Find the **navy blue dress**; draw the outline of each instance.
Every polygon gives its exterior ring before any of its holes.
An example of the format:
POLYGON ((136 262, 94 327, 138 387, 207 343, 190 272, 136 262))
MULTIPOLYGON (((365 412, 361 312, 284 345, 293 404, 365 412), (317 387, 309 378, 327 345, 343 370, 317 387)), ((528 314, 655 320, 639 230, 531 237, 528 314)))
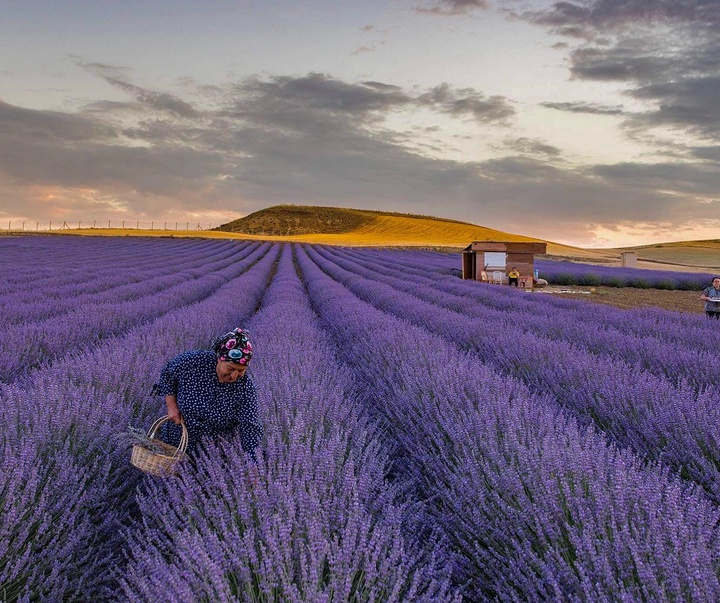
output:
MULTIPOLYGON (((193 350, 181 354, 170 360, 162 370, 154 391, 162 396, 175 395, 179 409, 188 431, 189 440, 188 451, 192 453, 201 437, 216 438, 239 431, 243 450, 255 458, 254 452, 262 437, 263 429, 259 415, 257 395, 253 382, 247 374, 233 383, 223 383, 219 381, 216 371, 217 357, 212 350, 193 350)), ((181 433, 181 426, 166 422, 161 429, 161 440, 173 445, 178 445, 181 433)))

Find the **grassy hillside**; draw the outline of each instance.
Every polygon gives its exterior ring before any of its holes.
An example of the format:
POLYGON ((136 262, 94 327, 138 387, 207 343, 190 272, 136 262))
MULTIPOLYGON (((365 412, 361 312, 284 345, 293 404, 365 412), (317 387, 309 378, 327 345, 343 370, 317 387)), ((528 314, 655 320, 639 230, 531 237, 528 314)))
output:
MULTIPOLYGON (((326 207, 282 205, 264 209, 214 229, 218 231, 274 240, 284 240, 333 245, 360 246, 420 246, 462 248, 475 240, 526 241, 538 241, 532 238, 454 220, 427 216, 376 211, 326 207)), ((583 258, 594 261, 612 261, 618 257, 617 252, 589 251, 548 242, 548 254, 576 259, 583 258)))
POLYGON ((220 226, 213 230, 228 232, 272 236, 293 236, 322 233, 327 234, 346 234, 354 231, 372 221, 373 217, 362 211, 323 207, 282 205, 267 208, 220 226))

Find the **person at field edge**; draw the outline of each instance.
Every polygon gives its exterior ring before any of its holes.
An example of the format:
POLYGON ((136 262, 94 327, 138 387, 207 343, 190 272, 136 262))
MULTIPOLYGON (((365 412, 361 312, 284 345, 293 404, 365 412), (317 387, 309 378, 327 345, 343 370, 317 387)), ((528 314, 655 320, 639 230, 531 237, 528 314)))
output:
POLYGON ((508 282, 509 286, 510 286, 514 285, 517 289, 520 275, 515 266, 513 266, 511 270, 508 274, 508 282))
POLYGON ((188 452, 192 454, 200 441, 206 438, 215 440, 238 433, 244 451, 256 461, 255 450, 263 436, 263 427, 259 414, 257 393, 252 380, 247 372, 253 353, 248 331, 236 328, 213 340, 212 350, 193 350, 182 353, 168 361, 160 374, 159 382, 152 388, 154 393, 164 396, 168 415, 172 423, 167 422, 162 426, 160 437, 165 442, 178 446, 181 434, 181 420, 185 423, 188 433, 188 452))
POLYGON ((705 301, 705 311, 708 318, 720 319, 720 276, 715 276, 712 281, 712 285, 704 289, 701 295, 700 299, 705 301))

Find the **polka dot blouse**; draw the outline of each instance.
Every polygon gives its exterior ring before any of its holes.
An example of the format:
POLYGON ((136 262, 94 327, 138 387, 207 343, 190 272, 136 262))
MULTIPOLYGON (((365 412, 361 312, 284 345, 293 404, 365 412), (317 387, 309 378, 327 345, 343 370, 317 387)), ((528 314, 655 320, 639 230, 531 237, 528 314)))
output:
MULTIPOLYGON (((202 437, 218 438, 223 435, 229 435, 239 430, 243 450, 255 458, 254 452, 262 437, 263 429, 259 415, 257 395, 253 382, 247 374, 233 383, 223 383, 219 381, 216 371, 217 360, 214 351, 196 350, 182 353, 169 361, 161 372, 159 382, 153 390, 162 396, 175 395, 179 409, 188 430, 189 442, 187 451, 192 452, 202 437)), ((181 427, 169 422, 163 425, 161 433, 162 440, 174 445, 179 443, 181 427)))

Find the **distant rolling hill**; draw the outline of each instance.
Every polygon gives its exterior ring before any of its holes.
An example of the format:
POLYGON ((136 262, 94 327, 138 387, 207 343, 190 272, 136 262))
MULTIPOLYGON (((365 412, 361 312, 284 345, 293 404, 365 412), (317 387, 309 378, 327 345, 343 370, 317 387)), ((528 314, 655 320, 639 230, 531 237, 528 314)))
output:
POLYGON ((713 240, 683 241, 623 248, 615 251, 633 251, 637 253, 638 257, 648 263, 662 264, 668 266, 678 265, 684 267, 689 267, 698 269, 720 271, 720 239, 713 240))
MULTIPOLYGON (((477 240, 520 241, 539 241, 533 238, 492 229, 465 222, 434 217, 399 213, 329 207, 281 205, 267 208, 221 226, 213 230, 258 238, 332 245, 363 246, 389 246, 393 247, 418 246, 453 248, 462 248, 477 240)), ((619 253, 600 250, 586 250, 546 241, 548 245, 548 255, 593 261, 616 261, 619 253)))

